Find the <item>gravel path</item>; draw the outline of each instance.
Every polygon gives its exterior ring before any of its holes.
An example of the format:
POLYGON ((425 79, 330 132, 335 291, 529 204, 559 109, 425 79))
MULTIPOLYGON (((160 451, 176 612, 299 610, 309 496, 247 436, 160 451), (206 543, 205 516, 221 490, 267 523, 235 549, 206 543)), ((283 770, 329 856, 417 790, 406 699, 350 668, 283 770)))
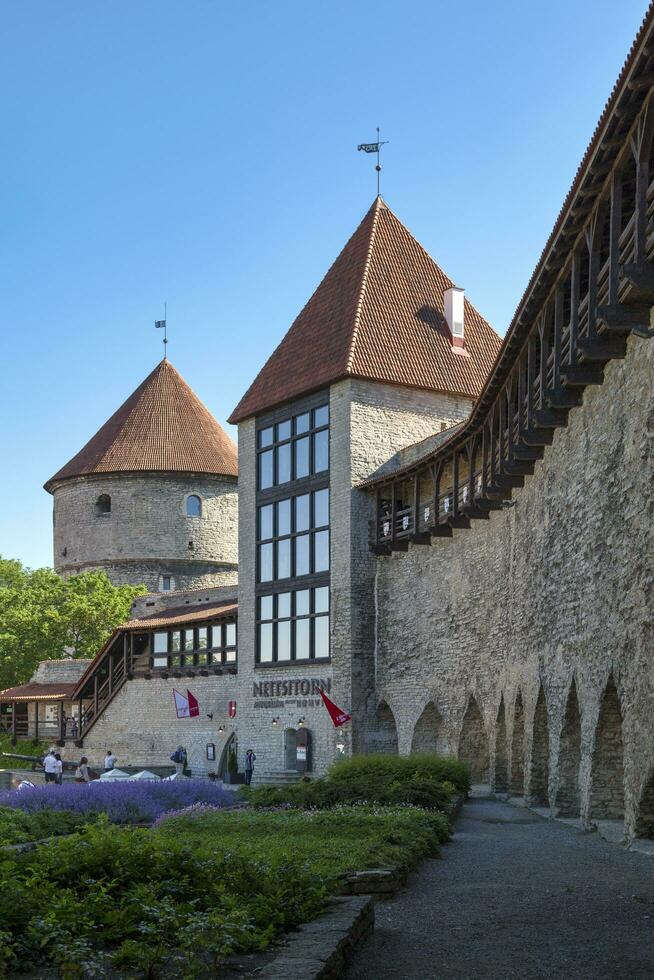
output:
POLYGON ((408 888, 394 899, 377 905, 375 935, 358 950, 345 976, 349 980, 449 980, 453 978, 557 978, 599 980, 654 978, 654 859, 631 852, 557 822, 550 822, 522 809, 487 799, 473 799, 464 806, 452 843, 444 847, 442 860, 426 862, 412 879, 408 888))

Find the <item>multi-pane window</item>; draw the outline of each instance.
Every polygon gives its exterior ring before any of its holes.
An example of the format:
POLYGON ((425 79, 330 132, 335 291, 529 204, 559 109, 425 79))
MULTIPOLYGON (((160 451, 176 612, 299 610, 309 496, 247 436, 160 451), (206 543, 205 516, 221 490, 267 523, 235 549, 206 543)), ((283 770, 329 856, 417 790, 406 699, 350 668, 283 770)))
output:
POLYGON ((258 581, 262 583, 329 571, 329 488, 322 489, 262 505, 258 509, 258 581))
POLYGON ((257 455, 258 489, 262 490, 328 471, 329 465, 329 409, 327 404, 260 429, 257 436, 257 455))
POLYGON ((151 664, 153 668, 165 668, 169 669, 197 667, 235 663, 237 658, 237 646, 236 623, 218 623, 191 628, 153 632, 151 664))
POLYGON ((257 602, 258 659, 260 663, 276 663, 325 659, 329 659, 329 586, 320 586, 315 588, 297 589, 291 591, 259 596, 257 602))

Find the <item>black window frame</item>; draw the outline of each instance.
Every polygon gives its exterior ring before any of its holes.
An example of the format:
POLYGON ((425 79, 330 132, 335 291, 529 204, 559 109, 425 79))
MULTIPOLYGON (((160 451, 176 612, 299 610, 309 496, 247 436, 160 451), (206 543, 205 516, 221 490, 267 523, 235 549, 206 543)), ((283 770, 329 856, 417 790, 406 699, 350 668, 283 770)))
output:
POLYGON ((325 664, 331 660, 330 652, 326 657, 315 657, 315 620, 326 619, 329 625, 330 613, 330 584, 320 582, 310 586, 303 582, 291 588, 279 589, 275 592, 267 592, 256 597, 255 635, 256 635, 257 667, 274 667, 312 664, 316 663, 325 664), (296 657, 296 629, 294 624, 298 621, 309 621, 309 656, 301 658, 296 657), (277 625, 281 622, 290 622, 290 659, 278 659, 278 634, 277 625), (260 629, 262 625, 272 625, 272 660, 261 660, 260 629), (316 612, 315 592, 320 588, 328 588, 327 612, 316 612), (296 593, 309 590, 309 612, 298 614, 296 593), (291 594, 290 615, 279 617, 278 612, 279 595, 291 594), (261 612, 262 599, 272 597, 272 617, 262 617, 261 612))
POLYGON ((236 618, 216 621, 209 621, 187 626, 182 625, 164 629, 152 630, 150 642, 150 667, 154 670, 184 670, 208 667, 236 666, 238 658, 238 628, 236 618), (167 633, 167 652, 155 652, 155 635, 167 633), (211 629, 211 635, 207 634, 207 646, 199 647, 199 629, 211 629), (176 632, 180 634, 180 650, 173 649, 173 636, 176 632), (234 625, 234 643, 227 643, 228 627, 234 625), (185 644, 188 633, 192 634, 192 647, 186 648, 185 644), (220 630, 220 642, 217 646, 214 641, 215 633, 220 630), (154 660, 166 658, 166 664, 156 664, 154 660))

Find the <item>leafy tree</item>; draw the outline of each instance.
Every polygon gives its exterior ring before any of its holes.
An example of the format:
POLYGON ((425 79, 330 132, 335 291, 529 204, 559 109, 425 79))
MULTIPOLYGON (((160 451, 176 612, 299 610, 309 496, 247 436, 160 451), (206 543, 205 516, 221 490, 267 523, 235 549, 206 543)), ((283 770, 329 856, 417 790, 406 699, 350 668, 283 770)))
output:
POLYGON ((115 627, 128 619, 133 599, 147 591, 144 586, 113 586, 104 572, 88 572, 63 580, 50 568, 30 570, 15 560, 0 557, 0 689, 26 682, 40 661, 67 657, 93 657, 115 627))

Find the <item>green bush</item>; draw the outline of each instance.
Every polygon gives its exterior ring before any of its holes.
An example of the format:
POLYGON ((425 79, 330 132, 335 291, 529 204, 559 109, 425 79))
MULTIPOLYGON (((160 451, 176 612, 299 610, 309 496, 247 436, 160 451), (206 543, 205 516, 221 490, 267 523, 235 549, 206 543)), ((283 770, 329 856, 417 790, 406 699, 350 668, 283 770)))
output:
POLYGON ((121 976, 153 976, 163 964, 170 975, 190 977, 215 973, 222 958, 232 952, 262 949, 284 932, 316 916, 326 904, 327 891, 322 881, 288 854, 285 862, 270 863, 221 846, 216 838, 195 839, 190 846, 176 835, 131 828, 114 828, 102 822, 64 839, 57 839, 26 854, 3 855, 0 871, 0 920, 2 932, 0 975, 9 976, 54 964, 63 976, 108 976, 110 963, 122 971, 121 976))
POLYGON ((77 813, 66 811, 43 810, 30 813, 8 807, 0 806, 0 846, 17 844, 44 839, 53 836, 66 835, 97 819, 97 813, 77 813))
POLYGON ((469 789, 469 778, 467 768, 457 760, 429 754, 418 754, 407 757, 380 755, 357 756, 334 764, 324 778, 282 787, 265 786, 241 791, 246 798, 255 808, 288 805, 302 809, 323 808, 362 801, 384 805, 407 804, 443 811, 457 792, 465 795, 469 789))
MULTIPOLYGON (((0 734, 0 753, 9 753, 23 755, 27 755, 38 758, 48 752, 52 744, 42 741, 37 741, 30 739, 21 739, 17 740, 16 745, 12 744, 11 736, 7 734, 0 734)), ((32 763, 26 760, 7 758, 0 754, 0 768, 5 769, 9 769, 32 770, 32 763)))

